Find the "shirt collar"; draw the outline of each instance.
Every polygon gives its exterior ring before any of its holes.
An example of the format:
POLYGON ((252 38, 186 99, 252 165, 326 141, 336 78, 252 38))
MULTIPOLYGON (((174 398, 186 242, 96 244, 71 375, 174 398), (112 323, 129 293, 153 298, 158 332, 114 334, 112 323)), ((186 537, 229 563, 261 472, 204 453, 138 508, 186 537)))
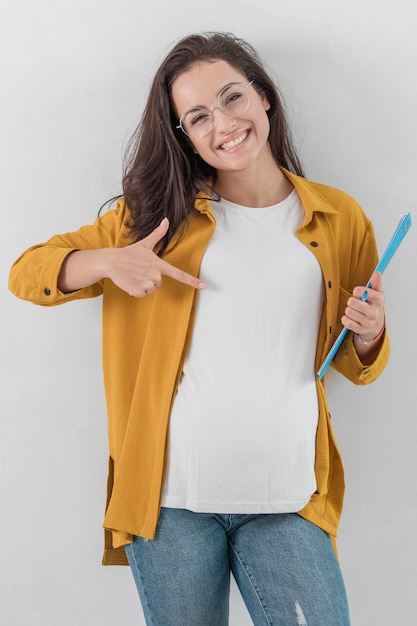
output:
MULTIPOLYGON (((314 212, 336 214, 337 210, 322 196, 317 188, 309 181, 304 178, 289 171, 281 167, 280 169, 292 184, 299 194, 306 216, 304 224, 309 223, 313 216, 314 212)), ((210 204, 211 192, 209 187, 197 193, 194 206, 196 210, 202 214, 206 214, 210 217, 214 219, 210 204)))

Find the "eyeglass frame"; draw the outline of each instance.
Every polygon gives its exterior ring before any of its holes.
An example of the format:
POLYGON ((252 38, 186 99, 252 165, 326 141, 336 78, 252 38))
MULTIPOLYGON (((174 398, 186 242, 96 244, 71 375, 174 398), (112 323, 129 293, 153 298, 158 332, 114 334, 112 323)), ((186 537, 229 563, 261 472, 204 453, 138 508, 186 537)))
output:
MULTIPOLYGON (((233 82, 227 85, 221 89, 217 96, 218 105, 213 107, 210 109, 207 107, 193 107, 184 113, 179 120, 179 124, 174 127, 178 130, 181 130, 187 137, 191 137, 186 131, 182 124, 183 118, 190 112, 195 108, 206 109, 208 112, 210 123, 209 131, 200 137, 206 137, 210 132, 213 126, 214 120, 213 114, 214 110, 218 109, 222 111, 223 113, 229 117, 234 117, 230 113, 221 106, 220 99, 224 91, 225 91, 234 85, 240 85, 246 89, 254 83, 254 78, 246 85, 240 82, 233 82)), ((249 108, 250 104, 250 97, 248 92, 248 104, 244 112, 249 108)))

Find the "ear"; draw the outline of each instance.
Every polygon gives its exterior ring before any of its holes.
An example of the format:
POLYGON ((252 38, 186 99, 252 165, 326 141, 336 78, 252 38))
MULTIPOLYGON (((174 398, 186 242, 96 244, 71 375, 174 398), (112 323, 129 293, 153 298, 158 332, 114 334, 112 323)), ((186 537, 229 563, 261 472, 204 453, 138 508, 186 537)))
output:
POLYGON ((270 103, 265 93, 263 92, 262 92, 260 97, 265 111, 269 111, 271 107, 270 103))

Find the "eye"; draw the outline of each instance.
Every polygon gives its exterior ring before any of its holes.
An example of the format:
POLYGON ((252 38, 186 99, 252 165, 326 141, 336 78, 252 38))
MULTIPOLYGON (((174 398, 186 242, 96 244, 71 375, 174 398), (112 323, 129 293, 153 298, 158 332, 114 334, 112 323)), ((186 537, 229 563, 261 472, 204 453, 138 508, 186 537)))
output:
POLYGON ((209 115, 208 112, 200 112, 195 115, 190 115, 189 118, 190 118, 188 121, 191 126, 193 126, 203 124, 209 119, 209 115))
POLYGON ((231 93, 226 95, 225 100, 225 105, 233 104, 234 103, 242 97, 242 92, 238 91, 231 93))
POLYGON ((239 111, 243 108, 246 108, 246 94, 239 88, 235 87, 230 89, 224 93, 221 99, 221 106, 225 109, 233 113, 239 111))

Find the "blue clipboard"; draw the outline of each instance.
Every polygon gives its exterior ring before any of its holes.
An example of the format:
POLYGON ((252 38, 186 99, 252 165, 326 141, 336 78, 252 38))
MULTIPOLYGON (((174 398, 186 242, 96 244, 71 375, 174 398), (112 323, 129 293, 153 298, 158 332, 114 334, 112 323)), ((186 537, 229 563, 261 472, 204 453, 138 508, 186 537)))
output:
MULTIPOLYGON (((373 273, 378 272, 382 274, 388 265, 411 226, 412 222, 410 213, 401 216, 398 224, 391 239, 373 273)), ((327 369, 337 352, 349 330, 345 327, 344 327, 323 362, 317 373, 318 380, 321 380, 327 369)), ((371 288, 371 278, 366 286, 371 288)))

